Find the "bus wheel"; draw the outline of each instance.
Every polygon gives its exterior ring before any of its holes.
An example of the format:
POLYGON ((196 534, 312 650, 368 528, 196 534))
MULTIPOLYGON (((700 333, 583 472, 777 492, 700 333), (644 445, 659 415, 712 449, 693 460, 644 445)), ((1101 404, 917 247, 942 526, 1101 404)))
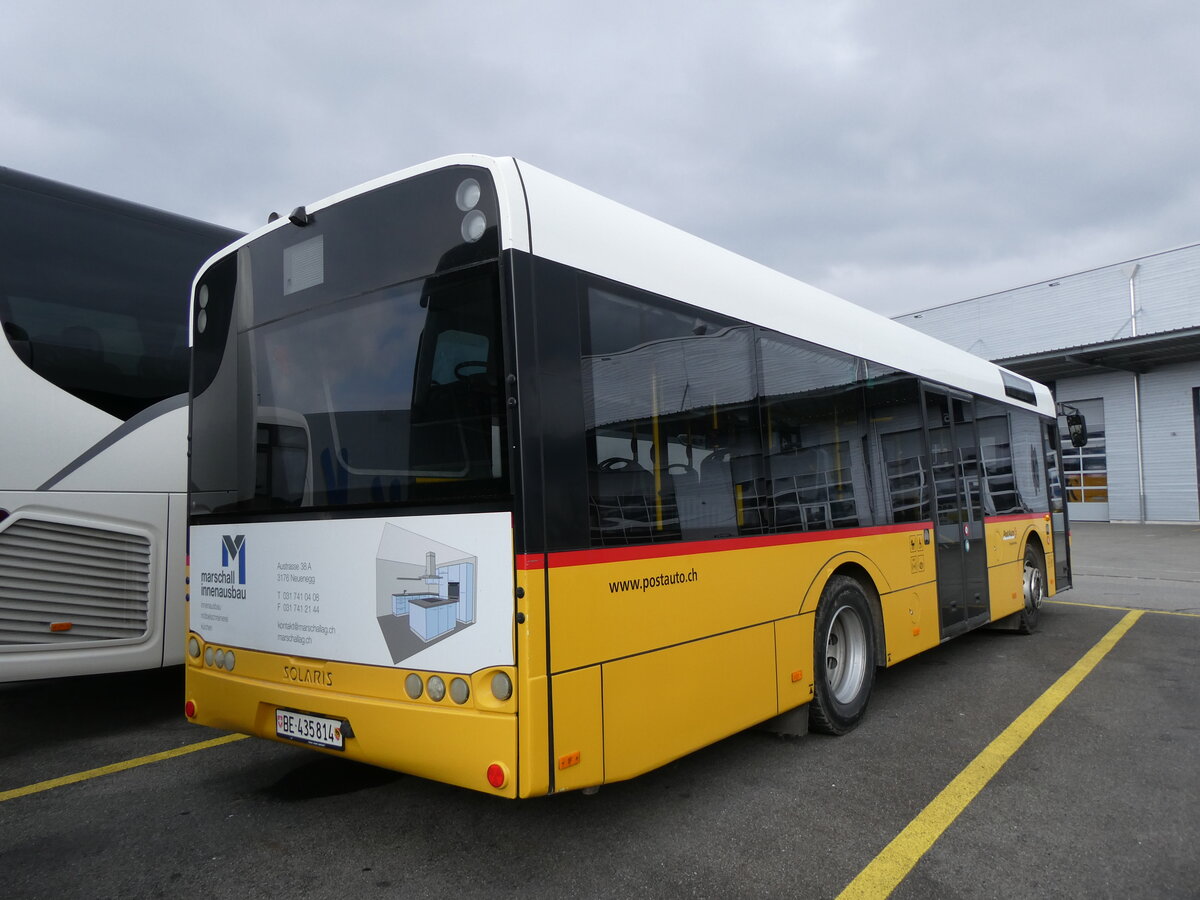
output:
POLYGON ((873 684, 875 669, 874 636, 868 598, 859 582, 847 576, 834 576, 826 586, 817 608, 815 627, 814 697, 810 710, 810 728, 821 733, 840 735, 851 731, 863 717, 873 684))
POLYGON ((1024 559, 1023 581, 1024 607, 1018 617, 1018 632, 1024 634, 1032 634, 1038 626, 1041 605, 1046 595, 1046 583, 1045 562, 1040 551, 1031 544, 1026 547, 1024 559))

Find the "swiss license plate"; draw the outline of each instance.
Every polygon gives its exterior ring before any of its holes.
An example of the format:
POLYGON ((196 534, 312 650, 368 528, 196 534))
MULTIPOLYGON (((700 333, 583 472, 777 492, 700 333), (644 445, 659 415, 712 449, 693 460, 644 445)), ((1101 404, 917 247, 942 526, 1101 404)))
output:
POLYGON ((276 709, 276 728, 277 736, 321 747, 343 750, 344 746, 343 721, 336 719, 332 719, 285 709, 276 709))

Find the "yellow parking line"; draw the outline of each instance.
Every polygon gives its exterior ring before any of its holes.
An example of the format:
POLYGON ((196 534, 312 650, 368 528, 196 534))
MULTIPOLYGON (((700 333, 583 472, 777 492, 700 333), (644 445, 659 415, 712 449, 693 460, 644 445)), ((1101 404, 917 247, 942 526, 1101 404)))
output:
POLYGON ((5 801, 110 774, 144 765, 184 755, 243 739, 248 736, 241 734, 231 734, 217 738, 158 753, 129 760, 5 791, 0 791, 0 802, 5 801))
POLYGON ((927 805, 839 895, 839 900, 854 898, 885 898, 893 891, 942 834, 1008 760, 1057 707, 1071 693, 1139 619, 1145 611, 1135 610, 1130 612, 998 736, 927 805))
POLYGON ((1046 600, 1044 603, 1121 611, 1137 611, 1151 614, 1200 618, 1200 613, 1194 613, 1164 610, 1140 609, 1123 606, 1108 605, 1060 600, 1046 600))

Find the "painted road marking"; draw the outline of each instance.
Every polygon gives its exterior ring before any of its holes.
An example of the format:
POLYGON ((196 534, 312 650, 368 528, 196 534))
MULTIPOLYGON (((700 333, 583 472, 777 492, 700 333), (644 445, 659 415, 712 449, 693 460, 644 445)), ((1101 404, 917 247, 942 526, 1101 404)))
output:
POLYGON ((1060 605, 1102 609, 1118 611, 1137 611, 1151 614, 1200 618, 1200 613, 1195 613, 1180 611, 1137 608, 1121 606, 1056 600, 1047 600, 1043 602, 1060 605))
POLYGON ((244 739, 248 735, 238 734, 232 734, 185 746, 175 749, 145 756, 37 783, 23 787, 0 792, 0 803, 9 800, 145 765, 181 756, 244 739))
POLYGON ((842 891, 838 900, 857 898, 883 898, 888 897, 950 825, 1052 712, 1062 703, 1138 620, 1146 611, 1136 610, 1128 613, 1075 664, 1023 712, 964 769, 842 891))

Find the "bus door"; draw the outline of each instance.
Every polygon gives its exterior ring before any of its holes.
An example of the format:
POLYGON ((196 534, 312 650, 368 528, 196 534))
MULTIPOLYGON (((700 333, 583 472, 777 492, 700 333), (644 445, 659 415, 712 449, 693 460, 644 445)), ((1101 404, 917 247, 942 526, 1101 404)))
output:
POLYGON ((941 639, 945 640, 982 623, 989 614, 986 547, 980 489, 979 446, 972 398, 929 386, 923 386, 925 419, 930 455, 936 537, 936 557, 941 639))
POLYGON ((1049 502, 1052 519, 1056 591, 1068 589, 1072 585, 1071 572, 1069 531, 1067 519, 1067 505, 1062 478, 1063 470, 1059 430, 1056 423, 1046 423, 1043 429, 1043 447, 1046 461, 1049 502))

